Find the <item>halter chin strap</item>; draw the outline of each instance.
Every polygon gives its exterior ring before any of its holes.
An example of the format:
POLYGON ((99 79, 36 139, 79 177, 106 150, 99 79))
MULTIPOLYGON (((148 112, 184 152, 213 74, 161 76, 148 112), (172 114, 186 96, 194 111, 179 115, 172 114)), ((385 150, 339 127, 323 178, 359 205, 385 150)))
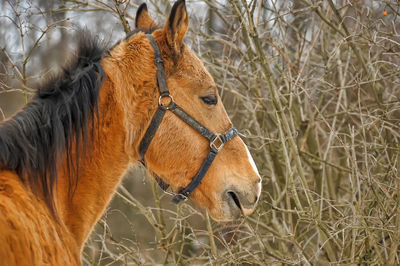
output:
MULTIPOLYGON (((208 129, 178 106, 170 93, 167 85, 164 67, 160 51, 156 42, 152 35, 148 34, 145 36, 149 39, 154 51, 155 63, 157 70, 157 81, 160 94, 158 108, 139 146, 139 152, 142 162, 144 162, 144 156, 159 126, 160 125, 167 110, 172 112, 198 132, 210 142, 210 150, 206 158, 195 176, 187 187, 179 192, 172 200, 176 204, 187 199, 195 189, 201 182, 218 153, 221 150, 225 143, 234 138, 238 133, 236 127, 231 128, 223 134, 214 133, 208 129), (163 102, 168 99, 166 106, 163 102)), ((169 187, 157 176, 156 180, 162 189, 165 190, 169 187)))

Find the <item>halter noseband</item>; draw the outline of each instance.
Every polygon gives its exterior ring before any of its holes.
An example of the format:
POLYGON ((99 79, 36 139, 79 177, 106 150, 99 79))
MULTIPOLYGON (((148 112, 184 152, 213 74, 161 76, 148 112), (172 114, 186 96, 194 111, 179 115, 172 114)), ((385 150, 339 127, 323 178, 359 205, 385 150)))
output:
MULTIPOLYGON (((206 158, 195 176, 187 187, 174 196, 172 201, 177 204, 182 201, 187 200, 196 187, 200 184, 219 151, 221 150, 225 143, 234 138, 238 133, 236 127, 231 128, 222 134, 214 133, 208 129, 187 113, 175 103, 173 98, 169 91, 166 80, 163 62, 161 57, 161 53, 155 40, 151 34, 146 34, 146 37, 149 39, 154 51, 155 64, 157 69, 157 79, 160 96, 158 102, 158 108, 139 146, 139 151, 140 157, 143 163, 145 154, 167 110, 169 110, 179 117, 182 120, 210 141, 210 150, 206 158), (162 103, 165 98, 169 98, 169 102, 166 106, 162 103)), ((162 189, 166 190, 169 186, 156 176, 156 180, 162 189)))

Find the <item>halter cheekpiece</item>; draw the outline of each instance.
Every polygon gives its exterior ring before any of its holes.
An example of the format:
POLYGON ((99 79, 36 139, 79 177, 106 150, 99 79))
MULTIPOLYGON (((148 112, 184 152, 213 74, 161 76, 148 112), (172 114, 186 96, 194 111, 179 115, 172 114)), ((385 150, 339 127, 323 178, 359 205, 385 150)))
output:
MULTIPOLYGON (((146 36, 150 41, 152 47, 155 53, 154 58, 157 70, 156 74, 160 94, 158 102, 158 108, 139 146, 139 152, 142 162, 144 162, 144 156, 167 110, 172 112, 198 132, 204 137, 208 139, 210 143, 210 150, 199 170, 188 186, 175 195, 172 201, 176 204, 187 199, 195 189, 201 182, 218 153, 223 147, 225 143, 234 138, 238 133, 236 127, 231 128, 222 134, 214 133, 208 129, 178 106, 170 93, 167 85, 163 62, 162 60, 160 51, 154 37, 150 34, 146 34, 146 36), (166 104, 162 103, 166 101, 166 104)), ((165 184, 160 178, 156 177, 156 180, 162 189, 166 190, 169 185, 165 184)))

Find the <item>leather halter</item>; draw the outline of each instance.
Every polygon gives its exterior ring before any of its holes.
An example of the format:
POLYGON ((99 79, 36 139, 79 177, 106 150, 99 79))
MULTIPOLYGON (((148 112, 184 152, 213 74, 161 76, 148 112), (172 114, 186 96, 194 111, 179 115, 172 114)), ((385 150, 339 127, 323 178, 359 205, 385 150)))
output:
MULTIPOLYGON (((234 138, 238 133, 236 127, 231 128, 222 134, 214 133, 208 129, 178 106, 170 93, 167 85, 164 67, 160 51, 156 42, 152 35, 146 33, 146 37, 149 39, 154 52, 155 63, 157 70, 157 81, 160 94, 158 102, 158 108, 141 142, 139 146, 139 151, 140 157, 143 163, 145 154, 167 110, 172 112, 198 132, 210 142, 210 150, 199 170, 188 186, 175 195, 172 201, 176 204, 187 199, 195 189, 201 182, 218 153, 221 150, 225 143, 234 138), (169 98, 169 102, 166 106, 162 102, 167 98, 169 98)), ((166 190, 169 185, 164 183, 158 176, 156 180, 162 189, 166 190)))

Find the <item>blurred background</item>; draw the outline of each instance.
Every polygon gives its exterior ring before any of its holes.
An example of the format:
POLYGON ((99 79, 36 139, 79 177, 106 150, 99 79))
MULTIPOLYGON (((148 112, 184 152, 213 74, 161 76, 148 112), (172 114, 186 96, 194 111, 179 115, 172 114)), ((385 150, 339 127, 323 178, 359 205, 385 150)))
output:
MULTIPOLYGON (((202 0, 186 0, 190 19, 190 29, 184 41, 200 57, 215 80, 229 115, 249 147, 263 178, 263 191, 256 213, 233 223, 215 223, 206 213, 189 202, 176 206, 170 203, 172 197, 160 190, 144 168, 134 167, 124 179, 113 200, 88 241, 82 257, 84 265, 223 264, 372 264, 389 265, 400 264, 400 181, 399 168, 400 144, 400 7, 398 1, 372 0, 202 0)), ((75 1, 53 0, 20 1, 14 0, 0 0, 0 121, 9 117, 28 102, 41 80, 56 72, 74 51, 77 28, 87 28, 111 46, 133 29, 136 10, 143 1, 147 3, 151 15, 162 26, 174 2, 166 0, 79 0, 75 1)))

